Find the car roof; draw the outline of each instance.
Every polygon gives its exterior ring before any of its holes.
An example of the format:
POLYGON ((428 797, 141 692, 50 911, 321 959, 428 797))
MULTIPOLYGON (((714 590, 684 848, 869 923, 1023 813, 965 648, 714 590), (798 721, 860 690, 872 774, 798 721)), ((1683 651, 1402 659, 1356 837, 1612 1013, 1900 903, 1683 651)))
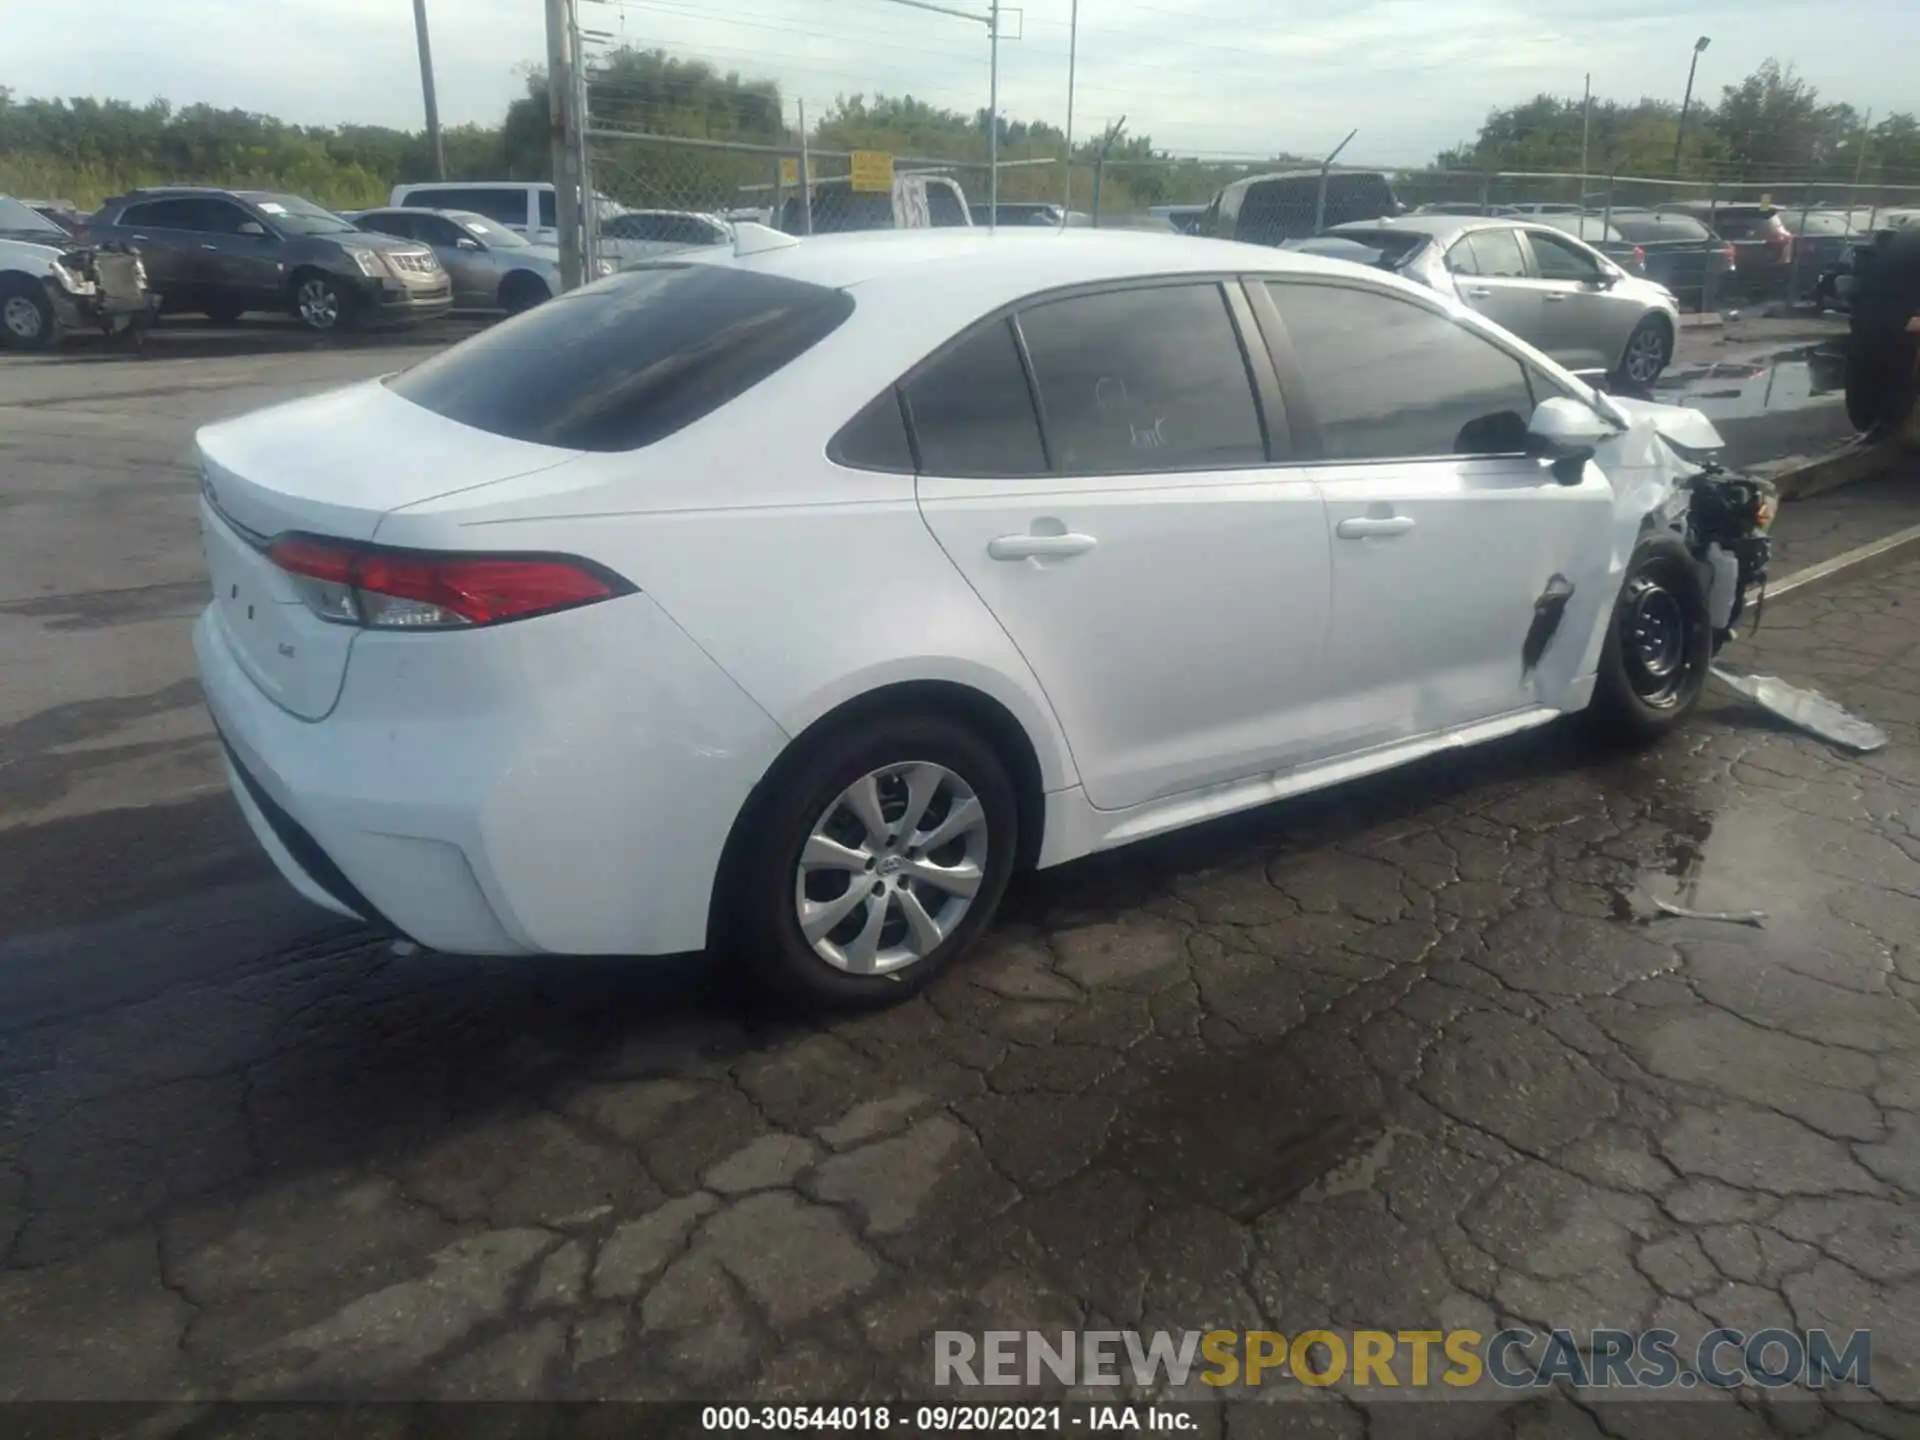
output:
POLYGON ((493 181, 432 181, 428 182, 406 182, 393 187, 401 191, 420 191, 473 189, 523 190, 528 189, 552 189, 551 182, 493 181))
POLYGON ((938 273, 942 293, 962 294, 984 312, 1046 289, 1133 278, 1248 272, 1351 276, 1352 268, 1268 247, 1151 231, 1089 229, 994 231, 980 226, 834 233, 740 256, 723 254, 706 263, 729 265, 837 289, 861 288, 862 298, 895 288, 925 292, 929 274, 938 273))
POLYGON ((1369 230, 1386 230, 1427 235, 1438 241, 1453 239, 1476 230, 1524 227, 1528 222, 1517 216, 1467 216, 1436 213, 1425 213, 1348 222, 1329 228, 1326 233, 1332 235, 1369 230))

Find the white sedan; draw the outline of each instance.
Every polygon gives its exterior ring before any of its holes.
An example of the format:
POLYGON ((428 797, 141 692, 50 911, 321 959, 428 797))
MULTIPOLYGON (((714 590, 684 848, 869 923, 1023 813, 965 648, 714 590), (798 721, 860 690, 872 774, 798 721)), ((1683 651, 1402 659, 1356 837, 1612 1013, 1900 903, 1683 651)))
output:
POLYGON ((401 373, 206 428, 197 438, 213 599, 194 632, 200 671, 245 816, 289 882, 315 903, 444 951, 493 954, 739 952, 778 986, 818 1001, 883 1001, 923 985, 984 930, 1016 867, 1046 866, 1587 710, 1613 735, 1650 739, 1685 717, 1765 555, 1765 491, 1689 460, 1719 440, 1697 412, 1606 398, 1459 305, 1392 276, 1267 248, 1140 233, 974 230, 795 239, 765 234, 702 262, 641 266, 561 297, 401 373))

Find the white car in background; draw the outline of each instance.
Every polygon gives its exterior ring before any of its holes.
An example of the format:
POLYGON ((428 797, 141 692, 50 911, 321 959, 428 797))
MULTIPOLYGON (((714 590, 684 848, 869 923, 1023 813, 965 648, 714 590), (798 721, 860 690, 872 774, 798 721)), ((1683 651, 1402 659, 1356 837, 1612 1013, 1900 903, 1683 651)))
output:
POLYGON ((1690 460, 1719 439, 1697 412, 1607 398, 1458 304, 1392 276, 1263 247, 1149 234, 968 229, 797 240, 763 234, 706 263, 643 266, 559 297, 401 373, 205 428, 197 439, 213 599, 194 630, 200 673, 245 816, 285 876, 315 903, 453 953, 650 953, 729 946, 784 990, 817 1000, 868 1004, 908 994, 948 965, 989 923, 1010 876, 1585 711, 1609 734, 1644 741, 1683 722, 1764 555, 1764 495, 1690 460))
POLYGON ((733 247, 735 237, 732 222, 714 214, 670 210, 629 210, 603 219, 599 225, 598 256, 621 270, 639 263, 693 250, 733 247))

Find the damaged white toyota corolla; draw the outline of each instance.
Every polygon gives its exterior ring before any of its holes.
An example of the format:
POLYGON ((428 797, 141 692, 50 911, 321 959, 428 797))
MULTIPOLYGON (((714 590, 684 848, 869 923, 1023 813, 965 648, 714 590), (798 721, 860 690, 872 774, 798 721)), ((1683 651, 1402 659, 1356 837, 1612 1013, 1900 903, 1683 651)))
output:
POLYGON ((1698 463, 1719 439, 1698 413, 1598 396, 1539 354, 1430 292, 1344 263, 1221 242, 1123 233, 945 232, 750 240, 714 259, 633 269, 531 311, 404 373, 211 427, 199 436, 213 601, 195 630, 200 669, 244 813, 288 880, 314 902, 438 949, 472 953, 662 953, 725 945, 801 996, 858 1003, 924 985, 986 927, 1016 866, 1045 866, 1583 711, 1617 737, 1653 738, 1683 719, 1764 560, 1772 492, 1698 463))

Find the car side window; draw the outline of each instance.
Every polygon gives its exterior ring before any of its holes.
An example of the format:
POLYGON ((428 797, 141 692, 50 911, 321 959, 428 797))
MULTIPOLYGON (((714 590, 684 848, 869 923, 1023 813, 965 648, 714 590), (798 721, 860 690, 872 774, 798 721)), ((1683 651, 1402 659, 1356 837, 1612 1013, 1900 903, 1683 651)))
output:
POLYGON ((905 474, 914 473, 913 455, 898 390, 891 386, 870 403, 833 438, 828 447, 828 457, 836 463, 851 468, 905 474))
POLYGON ((956 477, 1007 477, 1045 474, 1048 468, 1037 416, 1010 320, 997 320, 974 330, 905 386, 909 417, 924 474, 956 477))
POLYGON ((1527 376, 1518 359, 1438 312, 1399 297, 1356 288, 1269 281, 1269 289, 1298 362, 1306 395, 1316 414, 1324 460, 1348 462, 1513 453, 1522 441, 1533 406, 1527 376))
POLYGON ((414 229, 410 237, 432 246, 453 246, 462 238, 475 239, 453 222, 441 216, 423 215, 414 218, 414 229))
POLYGON ((1045 302, 1021 312, 1018 324, 1027 346, 1055 469, 1070 476, 1224 468, 1265 464, 1266 450, 1252 384, 1229 309, 1217 283, 1189 283, 1115 290, 1045 302))
MULTIPOLYGON (((557 215, 555 194, 550 190, 538 192, 538 226, 545 228, 555 228, 557 224, 557 215)), ((517 217, 512 223, 524 225, 526 212, 524 197, 518 197, 520 202, 517 217)))
POLYGON ((125 212, 120 223, 124 225, 186 231, 196 231, 202 228, 199 222, 198 200, 179 198, 133 205, 125 212))
POLYGON ((946 185, 928 184, 927 189, 928 207, 930 224, 935 227, 964 227, 967 223, 967 216, 961 201, 953 190, 946 185))
POLYGON ((1599 277, 1599 268, 1588 255, 1559 236, 1531 231, 1530 237, 1540 277, 1549 280, 1591 281, 1599 277))
POLYGON ((402 238, 415 238, 414 224, 416 217, 398 212, 381 212, 361 217, 356 223, 357 228, 374 233, 384 234, 402 238))
POLYGON ((1478 274, 1484 277, 1505 278, 1525 278, 1527 274, 1526 258, 1512 229, 1499 228, 1475 231, 1466 238, 1478 262, 1478 274))
POLYGON ((1478 260, 1468 237, 1461 237, 1446 253, 1446 267, 1451 273, 1459 275, 1477 276, 1481 273, 1478 260))
POLYGON ((199 202, 200 209, 199 222, 194 228, 209 233, 224 235, 239 235, 242 225, 254 220, 253 216, 239 206, 227 201, 216 199, 204 199, 199 202))

